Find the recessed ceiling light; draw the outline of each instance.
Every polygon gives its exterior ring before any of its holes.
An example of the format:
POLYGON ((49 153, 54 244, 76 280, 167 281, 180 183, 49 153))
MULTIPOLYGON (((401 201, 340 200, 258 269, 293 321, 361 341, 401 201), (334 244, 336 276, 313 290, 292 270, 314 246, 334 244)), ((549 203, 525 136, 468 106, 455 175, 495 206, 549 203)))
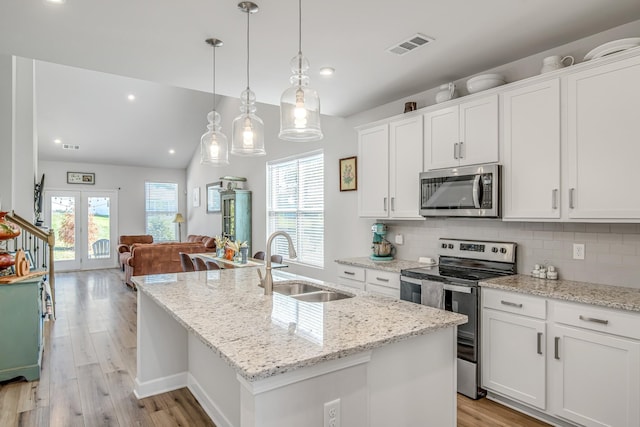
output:
POLYGON ((134 94, 129 94, 127 97, 128 100, 130 101, 134 101, 136 98, 134 94))
POLYGON ((169 152, 169 154, 175 154, 175 150, 174 149, 170 149, 169 152))
POLYGON ((331 67, 324 67, 319 70, 319 74, 323 76, 331 76, 335 73, 335 69, 331 67))
POLYGON ((63 4, 67 1, 65 0, 45 0, 46 3, 55 4, 63 4))
POLYGON ((59 144, 63 141, 59 138, 57 138, 53 140, 54 143, 59 144))

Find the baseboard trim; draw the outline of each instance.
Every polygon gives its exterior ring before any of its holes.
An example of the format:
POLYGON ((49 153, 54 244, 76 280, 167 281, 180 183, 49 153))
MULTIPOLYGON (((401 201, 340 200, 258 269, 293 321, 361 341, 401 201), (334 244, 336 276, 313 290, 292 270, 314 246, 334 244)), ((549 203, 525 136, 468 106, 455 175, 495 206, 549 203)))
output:
POLYGON ((135 382, 134 395, 139 399, 167 392, 183 388, 188 386, 188 372, 184 372, 176 374, 170 376, 164 377, 141 383, 136 376, 135 382))
POLYGON ((222 412, 205 391, 194 377, 189 372, 188 377, 188 388, 201 406, 217 427, 233 427, 233 425, 222 412))

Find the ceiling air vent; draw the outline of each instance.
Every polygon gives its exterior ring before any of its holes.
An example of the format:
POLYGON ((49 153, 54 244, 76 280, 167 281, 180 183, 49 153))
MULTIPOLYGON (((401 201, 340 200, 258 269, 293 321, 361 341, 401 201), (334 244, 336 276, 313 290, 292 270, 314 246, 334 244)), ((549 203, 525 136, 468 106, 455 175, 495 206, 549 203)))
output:
POLYGON ((400 42, 394 45, 387 49, 390 52, 399 55, 403 55, 422 46, 426 45, 434 41, 434 39, 430 37, 426 36, 422 34, 416 33, 416 34, 407 39, 400 42))
POLYGON ((68 150, 79 150, 80 146, 78 145, 63 144, 62 147, 63 149, 68 150))

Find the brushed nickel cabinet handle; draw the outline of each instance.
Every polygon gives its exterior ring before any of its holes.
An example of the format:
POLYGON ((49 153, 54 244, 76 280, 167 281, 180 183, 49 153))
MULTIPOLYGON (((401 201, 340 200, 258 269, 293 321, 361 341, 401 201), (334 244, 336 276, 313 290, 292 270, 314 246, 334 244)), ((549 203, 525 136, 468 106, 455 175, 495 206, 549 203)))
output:
POLYGON ((559 345, 560 337, 555 337, 554 340, 554 355, 555 359, 560 360, 559 353, 559 345))
POLYGON ((553 189, 552 192, 552 209, 557 209, 558 207, 558 189, 553 189))
POLYGON ((458 158, 460 159, 464 158, 463 151, 463 142, 461 142, 459 143, 458 152, 458 158))
POLYGON ((543 334, 542 332, 538 332, 537 335, 537 354, 543 355, 542 354, 542 338, 543 334))
POLYGON ((595 318, 588 317, 581 315, 579 315, 579 319, 585 321, 597 323, 605 325, 608 325, 609 321, 607 320, 595 318))
POLYGON ((569 193, 569 206, 571 209, 575 208, 574 203, 574 198, 575 188, 570 188, 569 193))
POLYGON ((348 271, 344 271, 344 274, 351 275, 355 275, 355 272, 348 271))
POLYGON ((376 277, 377 280, 383 282, 389 282, 389 279, 382 278, 378 277, 376 277))
POLYGON ((387 197, 384 197, 383 201, 384 209, 385 213, 387 210, 387 197))
POLYGON ((515 303, 507 301, 501 300, 501 304, 503 305, 510 306, 518 308, 522 308, 523 306, 523 304, 521 303, 515 303))
POLYGON ((454 146, 454 159, 458 159, 458 143, 455 143, 454 146))
POLYGON ((395 211, 395 197, 391 197, 391 211, 395 211))

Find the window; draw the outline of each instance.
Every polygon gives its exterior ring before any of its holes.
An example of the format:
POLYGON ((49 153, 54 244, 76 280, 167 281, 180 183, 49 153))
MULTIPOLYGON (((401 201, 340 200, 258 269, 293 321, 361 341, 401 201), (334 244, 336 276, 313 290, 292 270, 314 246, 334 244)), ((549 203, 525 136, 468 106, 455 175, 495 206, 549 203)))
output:
POLYGON ((177 231, 177 224, 173 223, 175 216, 178 211, 178 184, 174 183, 145 182, 145 189, 146 233, 153 236, 154 241, 174 241, 178 240, 177 231))
MULTIPOLYGON (((267 163, 267 231, 268 235, 276 231, 284 231, 291 235, 298 256, 296 260, 301 263, 319 267, 324 267, 324 164, 322 152, 312 152, 299 157, 286 159, 267 163)), ((279 237, 274 240, 274 253, 288 257, 288 246, 285 239, 279 237)))

